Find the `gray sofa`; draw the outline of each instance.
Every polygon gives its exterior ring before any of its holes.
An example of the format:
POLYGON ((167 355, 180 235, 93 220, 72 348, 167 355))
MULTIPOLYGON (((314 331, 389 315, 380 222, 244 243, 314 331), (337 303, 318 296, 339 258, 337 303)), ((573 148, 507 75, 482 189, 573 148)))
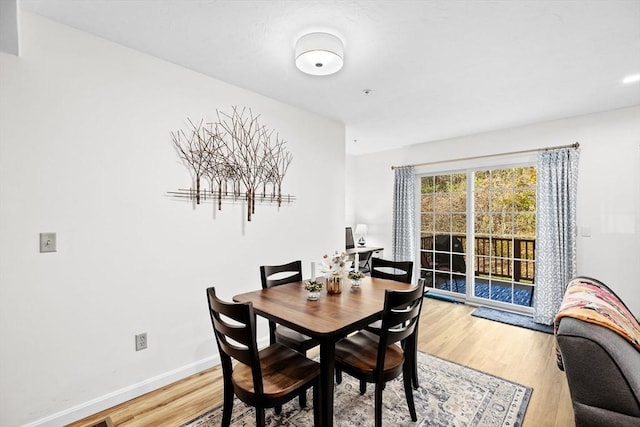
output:
POLYGON ((556 335, 558 347, 570 390, 575 417, 575 422, 577 427, 588 426, 640 426, 640 353, 634 344, 612 329, 572 317, 561 317, 556 324, 556 335))

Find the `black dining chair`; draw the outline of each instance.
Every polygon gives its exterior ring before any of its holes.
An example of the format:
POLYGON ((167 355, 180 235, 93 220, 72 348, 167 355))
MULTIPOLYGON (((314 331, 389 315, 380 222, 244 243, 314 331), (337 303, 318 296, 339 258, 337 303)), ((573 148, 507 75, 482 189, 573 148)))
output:
MULTIPOLYGON (((260 266, 260 271, 262 288, 265 289, 294 282, 302 281, 302 272, 301 261, 297 260, 286 264, 273 266, 260 266)), ((293 330, 283 325, 277 325, 274 321, 269 321, 270 344, 277 342, 304 354, 308 350, 320 344, 317 340, 293 330)))
POLYGON ((360 380, 360 392, 364 393, 366 389, 362 384, 375 383, 375 427, 382 427, 382 395, 386 382, 403 375, 404 390, 412 421, 418 421, 414 403, 411 377, 412 373, 411 358, 406 356, 408 351, 406 343, 412 341, 417 333, 417 327, 422 306, 424 287, 424 282, 414 288, 404 291, 398 291, 386 290, 380 333, 376 335, 366 330, 360 331, 337 342, 335 348, 336 384, 342 383, 342 372, 346 373, 360 380))
MULTIPOLYGON (((380 258, 371 258, 371 277, 393 280, 410 284, 412 279, 413 265, 413 261, 393 261, 380 258)), ((418 335, 416 332, 415 341, 408 341, 406 351, 412 363, 412 373, 411 377, 413 386, 417 389, 419 386, 419 381, 417 365, 417 349, 418 335)), ((367 326, 367 330, 374 333, 379 333, 381 322, 377 321, 372 324, 367 326)), ((424 279, 419 279, 419 281, 424 287, 424 279)))
MULTIPOLYGON (((269 328, 270 344, 279 343, 288 347, 305 355, 308 350, 319 345, 318 340, 305 335, 283 325, 279 325, 269 319, 269 328)), ((268 265, 260 266, 260 272, 262 287, 264 289, 295 282, 302 281, 302 270, 301 261, 297 260, 283 265, 267 266, 268 265)), ((306 393, 300 393, 300 406, 306 406, 306 393)), ((281 408, 276 408, 278 412, 281 408)))
POLYGON ((313 388, 314 425, 319 425, 319 364, 307 358, 303 355, 279 343, 275 343, 259 351, 256 340, 255 314, 251 303, 233 303, 223 301, 216 296, 215 287, 207 288, 207 296, 211 320, 222 363, 224 395, 222 427, 230 427, 234 395, 248 405, 255 407, 256 417, 256 426, 261 427, 265 425, 265 408, 277 408, 309 389, 313 388))

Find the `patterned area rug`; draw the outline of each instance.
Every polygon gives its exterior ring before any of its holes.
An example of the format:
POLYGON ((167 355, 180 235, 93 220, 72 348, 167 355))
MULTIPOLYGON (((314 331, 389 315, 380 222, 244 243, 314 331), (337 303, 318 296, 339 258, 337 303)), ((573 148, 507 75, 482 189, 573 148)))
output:
POLYGON ((485 307, 477 307, 470 315, 507 324, 550 334, 553 334, 554 330, 552 325, 546 325, 533 322, 532 316, 528 316, 485 307))
MULTIPOLYGON (((383 426, 493 426, 521 426, 533 388, 522 385, 424 353, 418 353, 420 388, 413 391, 418 421, 412 422, 408 411, 401 377, 388 383, 383 393, 383 426)), ((334 426, 373 426, 374 412, 373 384, 368 384, 366 395, 359 395, 359 382, 344 373, 342 383, 336 386, 334 404, 334 426)), ((313 425, 312 397, 309 390, 307 408, 300 410, 297 398, 284 405, 280 415, 276 415, 272 409, 265 410, 267 427, 286 426, 307 427, 313 425)), ((254 410, 235 399, 231 426, 255 426, 254 410)), ((218 406, 205 414, 183 425, 182 427, 217 427, 221 424, 222 406, 218 406)))

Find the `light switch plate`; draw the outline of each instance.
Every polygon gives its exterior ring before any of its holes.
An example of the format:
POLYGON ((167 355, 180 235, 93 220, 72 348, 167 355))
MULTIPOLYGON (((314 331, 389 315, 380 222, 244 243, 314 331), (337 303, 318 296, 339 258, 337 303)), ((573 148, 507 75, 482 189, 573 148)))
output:
POLYGON ((40 233, 40 253, 51 252, 56 252, 57 248, 56 233, 40 233))

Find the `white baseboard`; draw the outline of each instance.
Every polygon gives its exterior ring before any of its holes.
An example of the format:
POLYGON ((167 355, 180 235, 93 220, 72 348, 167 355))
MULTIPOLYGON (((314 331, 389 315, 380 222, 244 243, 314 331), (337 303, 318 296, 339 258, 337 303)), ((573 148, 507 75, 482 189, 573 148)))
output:
POLYGON ((220 358, 218 354, 214 356, 178 368, 121 389, 112 392, 86 402, 24 425, 23 427, 59 427, 76 421, 137 397, 217 365, 220 364, 220 358))
MULTIPOLYGON (((24 425, 21 427, 59 427, 82 419, 160 388, 217 365, 221 363, 219 353, 214 356, 186 365, 129 386, 112 392, 75 406, 24 425)), ((270 337, 266 336, 258 339, 258 347, 261 348, 268 345, 270 337)))

